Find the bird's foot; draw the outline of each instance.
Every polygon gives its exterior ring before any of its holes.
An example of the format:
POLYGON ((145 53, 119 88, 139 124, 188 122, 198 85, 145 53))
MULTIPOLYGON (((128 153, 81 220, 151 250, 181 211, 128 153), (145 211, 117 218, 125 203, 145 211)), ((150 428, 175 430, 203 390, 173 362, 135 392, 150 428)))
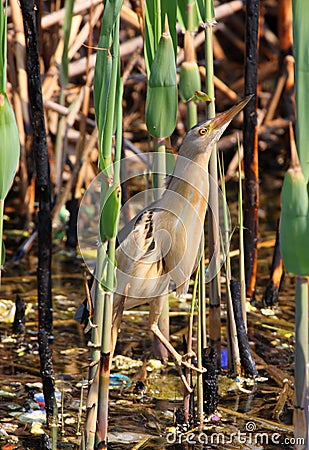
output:
POLYGON ((180 357, 180 360, 178 360, 178 364, 183 366, 190 370, 194 370, 194 371, 199 373, 203 373, 207 372, 207 369, 203 368, 199 368, 185 360, 185 358, 184 357, 180 357))
POLYGON ((190 370, 193 370, 199 373, 204 373, 208 370, 204 368, 199 368, 190 362, 193 358, 196 358, 196 356, 195 352, 192 351, 182 356, 180 354, 177 363, 185 367, 190 370))
POLYGON ((191 350, 191 351, 182 356, 182 359, 185 361, 187 361, 191 359, 196 358, 196 354, 195 352, 191 350))

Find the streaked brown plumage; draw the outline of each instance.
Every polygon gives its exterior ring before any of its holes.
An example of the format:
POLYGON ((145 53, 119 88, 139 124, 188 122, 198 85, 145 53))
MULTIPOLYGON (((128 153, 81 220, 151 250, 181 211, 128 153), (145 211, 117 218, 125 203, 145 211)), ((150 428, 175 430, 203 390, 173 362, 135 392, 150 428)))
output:
POLYGON ((113 345, 112 354, 116 343, 117 332, 120 325, 123 309, 130 309, 138 305, 149 303, 150 307, 149 325, 151 330, 161 341, 172 355, 180 371, 182 364, 189 366, 175 350, 158 328, 158 320, 162 309, 163 299, 172 280, 176 286, 177 295, 187 292, 189 280, 197 261, 199 245, 202 233, 208 202, 209 181, 208 176, 208 163, 213 148, 232 119, 248 102, 250 98, 246 98, 229 110, 192 128, 185 137, 181 146, 174 170, 167 187, 161 198, 150 205, 133 220, 125 232, 120 233, 120 244, 116 252, 117 268, 117 288, 114 296, 113 345))

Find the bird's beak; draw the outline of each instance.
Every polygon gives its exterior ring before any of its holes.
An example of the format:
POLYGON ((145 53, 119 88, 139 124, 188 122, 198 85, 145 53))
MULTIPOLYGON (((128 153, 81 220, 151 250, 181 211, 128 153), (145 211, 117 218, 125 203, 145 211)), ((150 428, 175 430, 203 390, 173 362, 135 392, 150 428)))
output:
POLYGON ((247 97, 242 100, 237 104, 228 110, 220 114, 219 114, 213 119, 211 127, 212 131, 218 130, 219 129, 224 125, 230 122, 246 105, 250 100, 252 97, 252 95, 247 97))

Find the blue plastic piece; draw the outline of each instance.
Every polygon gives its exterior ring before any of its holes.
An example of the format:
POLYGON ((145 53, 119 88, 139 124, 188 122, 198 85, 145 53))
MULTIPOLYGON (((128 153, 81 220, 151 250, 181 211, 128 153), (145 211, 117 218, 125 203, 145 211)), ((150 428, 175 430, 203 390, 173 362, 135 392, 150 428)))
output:
POLYGON ((132 382, 130 378, 122 374, 118 373, 115 373, 110 375, 110 387, 117 388, 121 389, 130 387, 132 384, 132 382))
POLYGON ((222 349, 221 352, 221 368, 224 369, 228 369, 228 350, 226 349, 222 349))

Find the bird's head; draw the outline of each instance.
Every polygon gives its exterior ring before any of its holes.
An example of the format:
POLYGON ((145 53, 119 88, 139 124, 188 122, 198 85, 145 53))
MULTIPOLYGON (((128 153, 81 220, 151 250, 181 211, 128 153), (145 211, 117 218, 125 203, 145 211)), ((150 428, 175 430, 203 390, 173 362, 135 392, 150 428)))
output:
POLYGON ((227 127, 234 117, 242 110, 252 97, 252 95, 242 100, 237 104, 225 112, 219 114, 214 118, 201 122, 189 130, 184 139, 179 152, 180 155, 191 158, 200 153, 210 153, 215 144, 216 144, 227 127))

